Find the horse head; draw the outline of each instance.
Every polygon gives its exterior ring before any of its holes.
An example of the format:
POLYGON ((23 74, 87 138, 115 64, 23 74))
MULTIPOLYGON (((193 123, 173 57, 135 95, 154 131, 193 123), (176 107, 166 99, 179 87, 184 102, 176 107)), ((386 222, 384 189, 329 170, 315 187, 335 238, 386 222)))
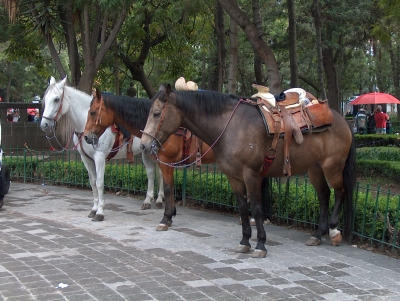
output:
POLYGON ((112 115, 104 104, 104 99, 99 89, 93 90, 93 96, 87 116, 87 120, 83 136, 85 140, 88 144, 97 144, 100 136, 104 133, 107 128, 114 123, 112 115))
POLYGON ((55 131, 57 124, 57 122, 61 116, 65 114, 68 109, 67 105, 64 102, 64 89, 67 79, 67 77, 57 83, 53 77, 51 77, 48 87, 43 97, 43 102, 44 110, 40 126, 42 130, 47 133, 50 133, 55 131))
POLYGON ((176 94, 172 92, 170 84, 168 84, 165 90, 161 90, 153 97, 151 109, 150 110, 145 128, 142 132, 141 143, 141 148, 144 153, 151 154, 156 154, 158 150, 171 134, 173 134, 181 125, 181 117, 175 106, 173 104, 176 98, 176 94))

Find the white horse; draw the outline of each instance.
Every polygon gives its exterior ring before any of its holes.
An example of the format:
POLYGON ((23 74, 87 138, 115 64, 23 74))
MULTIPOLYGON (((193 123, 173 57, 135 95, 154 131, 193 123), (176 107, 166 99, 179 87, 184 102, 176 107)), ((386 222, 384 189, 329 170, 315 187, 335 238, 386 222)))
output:
MULTIPOLYGON (((40 126, 43 131, 47 133, 55 133, 57 122, 61 116, 65 115, 68 123, 74 128, 73 142, 77 147, 89 175, 90 184, 93 192, 94 204, 88 217, 95 221, 102 221, 104 218, 104 208, 105 204, 104 195, 104 176, 106 159, 112 149, 117 135, 109 127, 100 138, 97 146, 89 145, 80 137, 84 130, 92 96, 66 85, 66 77, 58 83, 51 77, 49 85, 43 98, 44 110, 40 126)), ((151 202, 154 201, 154 183, 157 167, 159 183, 159 188, 158 197, 156 201, 156 208, 162 208, 164 193, 163 182, 160 169, 149 156, 143 154, 142 158, 145 165, 148 178, 148 188, 146 197, 141 209, 147 209, 151 208, 151 202)), ((117 153, 112 159, 117 159, 126 158, 127 152, 127 143, 124 143, 119 149, 117 153)), ((132 145, 132 150, 134 155, 141 153, 140 144, 140 138, 134 137, 132 145)))

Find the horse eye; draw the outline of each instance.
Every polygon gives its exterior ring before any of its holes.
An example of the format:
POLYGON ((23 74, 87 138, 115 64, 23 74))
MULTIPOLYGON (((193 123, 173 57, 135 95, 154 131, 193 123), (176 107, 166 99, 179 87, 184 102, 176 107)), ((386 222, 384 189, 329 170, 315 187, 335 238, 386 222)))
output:
POLYGON ((92 116, 93 116, 97 113, 95 111, 91 111, 90 114, 92 116))
POLYGON ((155 118, 160 116, 160 112, 155 112, 153 115, 155 118))
POLYGON ((54 101, 56 102, 60 101, 60 98, 58 97, 56 97, 54 101))

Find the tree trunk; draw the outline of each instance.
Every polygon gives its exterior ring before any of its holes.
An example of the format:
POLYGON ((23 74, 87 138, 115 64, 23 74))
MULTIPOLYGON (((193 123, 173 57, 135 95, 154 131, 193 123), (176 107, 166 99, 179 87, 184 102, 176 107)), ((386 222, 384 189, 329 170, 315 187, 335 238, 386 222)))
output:
POLYGON ((225 71, 225 66, 226 52, 225 41, 224 18, 224 12, 220 4, 217 1, 216 5, 215 16, 215 29, 214 27, 215 32, 216 48, 214 68, 211 79, 210 85, 212 90, 222 92, 222 88, 224 79, 225 71))
POLYGON ((238 37, 238 27, 234 20, 230 19, 230 35, 229 33, 230 41, 230 55, 229 66, 228 87, 228 93, 232 94, 236 94, 236 85, 237 71, 238 37))
MULTIPOLYGON (((256 84, 263 85, 265 85, 263 70, 263 62, 261 57, 254 48, 253 50, 254 54, 254 71, 256 84)), ((264 34, 260 13, 260 5, 258 0, 253 0, 252 2, 253 18, 254 25, 257 29, 258 34, 261 38, 264 34)))
POLYGON ((117 95, 121 95, 120 83, 119 72, 119 61, 118 48, 117 39, 114 44, 114 65, 115 83, 115 90, 117 95))
MULTIPOLYGON (((400 75, 399 77, 400 71, 400 63, 398 59, 400 52, 400 46, 397 45, 397 41, 393 44, 391 39, 389 42, 389 51, 392 70, 392 79, 395 92, 395 96, 399 99, 400 95, 400 75)), ((397 116, 400 120, 400 105, 397 105, 397 116)))
POLYGON ((5 102, 10 102, 10 92, 12 79, 11 72, 11 62, 7 61, 7 70, 6 74, 8 79, 7 82, 5 97, 4 103, 5 102))
POLYGON ((326 76, 327 80, 328 93, 328 97, 330 108, 335 110, 341 114, 340 103, 340 97, 339 90, 337 82, 337 71, 334 62, 333 53, 333 49, 329 48, 325 48, 322 53, 323 55, 323 62, 326 76))
POLYGON ((277 94, 282 91, 280 78, 278 66, 276 59, 271 49, 262 39, 259 35, 257 29, 251 21, 243 11, 239 8, 237 4, 232 2, 229 0, 217 0, 229 15, 242 29, 246 35, 249 41, 252 46, 261 57, 266 65, 267 69, 268 81, 271 93, 277 94))
POLYGON ((291 87, 297 87, 299 86, 298 79, 298 74, 297 51, 297 43, 296 26, 295 9, 294 4, 294 0, 287 0, 288 11, 289 31, 289 53, 290 63, 291 87))
POLYGON ((314 19, 314 22, 316 30, 316 39, 317 61, 317 72, 318 84, 322 100, 327 98, 325 89, 324 80, 324 74, 323 76, 324 70, 323 66, 322 43, 322 20, 319 5, 318 0, 314 0, 312 6, 311 12, 314 19))
POLYGON ((130 72, 133 80, 139 81, 150 98, 154 96, 157 92, 153 87, 145 73, 143 68, 144 66, 144 62, 137 61, 133 62, 127 57, 124 54, 120 53, 120 56, 123 61, 130 72))

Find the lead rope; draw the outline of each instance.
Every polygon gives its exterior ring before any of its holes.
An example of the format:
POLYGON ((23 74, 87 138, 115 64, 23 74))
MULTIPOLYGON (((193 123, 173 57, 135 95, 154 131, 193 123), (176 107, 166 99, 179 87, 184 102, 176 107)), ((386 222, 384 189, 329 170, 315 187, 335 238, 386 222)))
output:
MULTIPOLYGON (((195 164, 201 160, 211 149, 219 140, 222 136, 230 122, 234 114, 240 103, 246 103, 249 101, 244 99, 240 99, 232 112, 232 113, 229 119, 224 128, 218 137, 210 147, 198 158, 193 162, 188 164, 178 165, 179 164, 187 160, 187 158, 183 160, 173 163, 169 163, 161 161, 158 157, 158 153, 155 154, 156 158, 154 161, 155 161, 162 164, 167 166, 174 167, 182 168, 189 167, 195 164)), ((189 158, 198 150, 194 149, 196 150, 188 156, 188 159, 189 158)))

